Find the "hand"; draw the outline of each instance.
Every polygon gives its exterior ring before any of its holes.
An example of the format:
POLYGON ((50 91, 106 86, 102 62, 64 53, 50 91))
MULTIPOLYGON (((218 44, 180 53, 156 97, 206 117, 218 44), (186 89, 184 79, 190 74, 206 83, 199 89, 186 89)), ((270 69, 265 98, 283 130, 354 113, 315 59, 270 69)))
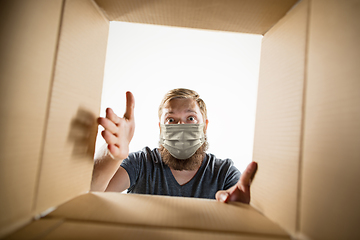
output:
POLYGON ((236 201, 248 204, 250 203, 250 185, 253 178, 257 170, 257 163, 255 162, 251 162, 247 167, 243 174, 241 175, 240 179, 236 185, 227 190, 218 191, 215 197, 217 201, 223 202, 236 201))
POLYGON ((117 160, 122 160, 128 157, 129 151, 129 145, 132 138, 134 134, 135 128, 134 112, 135 102, 134 95, 130 92, 126 92, 126 110, 123 118, 118 117, 111 108, 106 108, 106 118, 98 117, 98 123, 105 128, 102 134, 104 139, 108 145, 108 149, 112 157, 117 160))

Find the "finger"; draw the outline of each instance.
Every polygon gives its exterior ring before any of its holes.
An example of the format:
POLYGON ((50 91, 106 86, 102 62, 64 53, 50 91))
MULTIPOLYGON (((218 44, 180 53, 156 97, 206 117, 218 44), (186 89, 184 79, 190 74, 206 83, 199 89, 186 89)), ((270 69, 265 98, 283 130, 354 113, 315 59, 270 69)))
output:
POLYGON ((108 148, 110 155, 114 160, 116 158, 113 156, 117 156, 118 155, 120 151, 118 147, 116 145, 112 144, 108 144, 108 148))
POLYGON ((104 127, 105 130, 107 130, 113 134, 117 133, 117 129, 118 130, 114 122, 113 122, 107 118, 100 118, 102 117, 98 118, 98 124, 99 124, 103 127, 104 127))
POLYGON ((115 136, 108 131, 107 130, 103 130, 105 131, 101 131, 103 132, 101 133, 103 137, 107 144, 115 144, 117 143, 117 139, 116 136, 115 136))
POLYGON ((247 167, 245 171, 243 173, 240 178, 240 180, 238 183, 238 187, 244 191, 244 192, 249 190, 251 182, 251 181, 254 177, 255 174, 257 170, 257 163, 255 162, 251 162, 247 167))
POLYGON ((110 120, 111 121, 116 124, 118 123, 120 119, 114 112, 111 108, 107 108, 106 111, 106 118, 110 120))
POLYGON ((130 120, 134 119, 134 111, 135 103, 135 99, 132 93, 128 91, 127 93, 126 91, 126 110, 124 116, 124 118, 130 120))
POLYGON ((215 196, 216 200, 220 202, 224 202, 224 203, 228 202, 230 194, 226 191, 224 190, 220 190, 222 191, 218 191, 215 196))

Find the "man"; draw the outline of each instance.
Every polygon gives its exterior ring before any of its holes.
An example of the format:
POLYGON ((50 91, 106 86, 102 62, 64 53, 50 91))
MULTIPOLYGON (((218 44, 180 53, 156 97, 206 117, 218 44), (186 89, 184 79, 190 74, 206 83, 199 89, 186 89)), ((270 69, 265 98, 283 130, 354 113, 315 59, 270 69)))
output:
POLYGON ((219 160, 213 155, 205 152, 207 147, 206 132, 208 124, 206 105, 196 92, 188 89, 174 89, 167 93, 161 103, 159 109, 160 147, 156 149, 145 148, 141 151, 129 154, 129 144, 132 139, 135 127, 134 116, 135 99, 131 92, 126 92, 126 110, 123 118, 118 117, 109 107, 106 111, 106 118, 98 118, 98 123, 105 128, 102 135, 107 144, 97 156, 95 160, 91 191, 116 191, 121 192, 127 189, 131 193, 151 194, 177 196, 207 198, 214 198, 222 202, 235 201, 250 203, 250 186, 251 180, 257 169, 257 163, 251 162, 240 178, 240 173, 233 165, 231 160, 219 160))

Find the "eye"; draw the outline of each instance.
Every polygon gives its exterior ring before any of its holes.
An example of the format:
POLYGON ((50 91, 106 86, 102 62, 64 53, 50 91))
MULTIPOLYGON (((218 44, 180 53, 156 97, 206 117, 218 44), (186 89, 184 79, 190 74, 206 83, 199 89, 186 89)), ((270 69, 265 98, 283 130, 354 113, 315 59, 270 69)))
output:
POLYGON ((187 118, 189 119, 187 120, 191 121, 195 121, 197 119, 195 117, 191 116, 187 118))
POLYGON ((170 118, 166 119, 167 124, 168 123, 172 123, 176 121, 172 118, 170 118))

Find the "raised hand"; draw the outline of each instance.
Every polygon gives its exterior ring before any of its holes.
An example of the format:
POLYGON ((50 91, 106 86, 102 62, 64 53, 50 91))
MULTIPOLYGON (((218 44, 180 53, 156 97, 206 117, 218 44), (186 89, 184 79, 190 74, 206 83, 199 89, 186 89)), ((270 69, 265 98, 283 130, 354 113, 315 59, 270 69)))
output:
POLYGON ((123 118, 117 116, 111 108, 106 109, 106 118, 98 117, 98 123, 105 128, 102 132, 102 136, 108 145, 109 152, 114 159, 118 160, 122 160, 128 157, 129 151, 129 145, 132 138, 134 134, 135 128, 134 112, 135 102, 134 95, 130 92, 126 92, 126 110, 123 118))
POLYGON ((217 201, 223 202, 236 201, 249 204, 250 200, 250 187, 251 181, 253 178, 257 170, 257 163, 255 162, 251 162, 241 176, 240 179, 236 185, 227 190, 219 191, 217 192, 215 197, 217 201))

